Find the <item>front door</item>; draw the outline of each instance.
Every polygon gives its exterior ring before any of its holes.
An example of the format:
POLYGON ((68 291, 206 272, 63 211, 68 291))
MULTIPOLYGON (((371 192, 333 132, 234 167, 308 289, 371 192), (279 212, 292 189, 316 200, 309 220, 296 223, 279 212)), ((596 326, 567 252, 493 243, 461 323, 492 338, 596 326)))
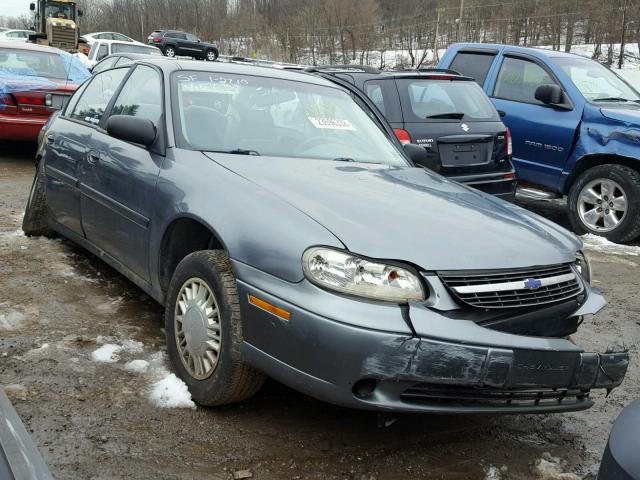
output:
MULTIPOLYGON (((87 239, 104 251, 142 280, 149 280, 149 257, 148 252, 149 232, 156 182, 164 157, 154 151, 154 146, 150 149, 110 137, 103 129, 98 129, 91 138, 89 157, 82 179, 82 223, 87 239)), ((160 119, 162 115, 162 97, 161 78, 158 71, 149 66, 138 65, 126 81, 113 106, 109 115, 127 115, 150 119, 160 130, 160 119)), ((102 128, 107 123, 103 119, 102 128)))
POLYGON ((535 99, 535 92, 538 86, 548 84, 559 84, 550 72, 541 65, 530 59, 513 56, 504 56, 492 93, 492 98, 497 109, 506 112, 503 121, 511 130, 513 146, 513 162, 521 180, 555 188, 571 150, 574 135, 581 118, 581 111, 560 109, 545 105, 535 99))

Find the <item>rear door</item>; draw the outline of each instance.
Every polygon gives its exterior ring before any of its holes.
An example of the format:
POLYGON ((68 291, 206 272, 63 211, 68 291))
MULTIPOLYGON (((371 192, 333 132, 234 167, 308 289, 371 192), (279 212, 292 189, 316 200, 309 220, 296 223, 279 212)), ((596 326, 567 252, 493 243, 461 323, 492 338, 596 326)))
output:
POLYGON ((400 78, 396 80, 400 96, 405 128, 414 143, 424 146, 429 156, 440 164, 440 172, 447 175, 456 175, 494 172, 501 166, 497 163, 505 157, 498 154, 506 145, 505 129, 492 103, 477 84, 469 80, 453 80, 442 75, 407 78, 400 78))
MULTIPOLYGON (((104 118, 91 138, 88 161, 82 175, 82 222, 87 238, 95 245, 106 252, 138 277, 146 281, 149 279, 148 246, 150 221, 156 182, 164 158, 157 145, 149 149, 111 137, 105 130, 106 120, 104 118)), ((162 78, 160 72, 151 66, 137 65, 122 87, 111 108, 110 115, 128 115, 151 120, 157 127, 160 146, 164 137, 161 119, 163 115, 162 94, 162 78)))
POLYGON ((574 108, 570 110, 554 108, 543 104, 535 98, 535 90, 539 85, 552 84, 562 86, 553 73, 540 61, 532 57, 505 52, 493 84, 486 86, 490 89, 494 103, 498 109, 506 113, 502 121, 511 129, 513 145, 513 162, 521 179, 532 183, 544 185, 550 188, 555 188, 572 147, 572 143, 581 118, 581 112, 574 108))
POLYGON ((92 135, 114 93, 124 77, 126 70, 121 69, 99 73, 77 92, 67 107, 63 115, 55 123, 46 138, 47 146, 45 159, 45 169, 47 177, 47 202, 54 220, 75 233, 82 235, 80 185, 83 167, 88 160, 89 151, 92 135))

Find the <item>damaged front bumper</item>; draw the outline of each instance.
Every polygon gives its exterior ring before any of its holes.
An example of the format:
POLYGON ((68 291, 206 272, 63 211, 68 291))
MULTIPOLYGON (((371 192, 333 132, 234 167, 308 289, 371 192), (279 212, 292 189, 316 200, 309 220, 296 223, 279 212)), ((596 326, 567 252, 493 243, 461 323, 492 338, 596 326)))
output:
MULTIPOLYGON (((591 389, 613 389, 622 383, 628 364, 628 354, 624 352, 587 353, 567 339, 522 336, 483 328, 470 321, 451 320, 424 306, 398 307, 356 301, 323 291, 304 281, 294 287, 271 277, 267 279, 236 264, 236 271, 252 278, 252 285, 240 279, 238 283, 242 311, 244 343, 242 350, 248 361, 275 379, 307 394, 335 404, 372 410, 447 413, 503 412, 522 413, 571 411, 589 408, 592 404, 589 395, 591 389), (291 312, 290 321, 285 321, 246 302, 247 295, 254 295, 291 312), (387 331, 380 331, 381 325, 387 325, 387 331)), ((596 313, 606 303, 600 294, 589 288, 587 301, 580 308, 579 314, 596 313)))

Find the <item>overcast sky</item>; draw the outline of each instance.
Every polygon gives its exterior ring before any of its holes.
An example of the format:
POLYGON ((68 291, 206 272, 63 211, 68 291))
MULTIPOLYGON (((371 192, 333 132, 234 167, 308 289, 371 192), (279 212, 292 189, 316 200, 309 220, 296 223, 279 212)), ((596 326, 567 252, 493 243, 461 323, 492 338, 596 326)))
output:
POLYGON ((32 0, 0 0, 0 16, 17 16, 22 14, 29 13, 29 5, 32 0))

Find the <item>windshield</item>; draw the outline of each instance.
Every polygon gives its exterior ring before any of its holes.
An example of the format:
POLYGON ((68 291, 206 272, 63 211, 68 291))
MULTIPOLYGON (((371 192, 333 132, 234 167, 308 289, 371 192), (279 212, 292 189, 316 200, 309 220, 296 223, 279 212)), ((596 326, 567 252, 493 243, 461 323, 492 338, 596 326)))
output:
POLYGON ((113 43, 111 46, 112 53, 134 53, 156 55, 162 55, 159 49, 152 47, 147 47, 142 45, 117 43, 113 43))
POLYGON ((455 121, 463 119, 469 121, 499 121, 499 117, 493 105, 479 86, 474 81, 423 79, 399 79, 397 82, 402 94, 407 96, 409 100, 410 112, 404 112, 414 122, 451 120, 455 121))
POLYGON ((64 4, 53 2, 47 2, 45 8, 45 17, 49 18, 50 17, 56 18, 69 19, 73 20, 75 18, 73 5, 64 4))
POLYGON ((553 59, 569 77, 582 94, 588 101, 597 102, 618 101, 622 102, 629 101, 640 101, 640 94, 627 84, 614 73, 604 66, 595 61, 581 58, 570 58, 558 57, 553 59))
POLYGON ((176 134, 186 148, 197 150, 269 156, 376 163, 407 166, 405 158, 362 108, 345 92, 339 89, 295 81, 212 72, 176 72, 172 77, 173 98, 179 117, 176 122, 176 134))

